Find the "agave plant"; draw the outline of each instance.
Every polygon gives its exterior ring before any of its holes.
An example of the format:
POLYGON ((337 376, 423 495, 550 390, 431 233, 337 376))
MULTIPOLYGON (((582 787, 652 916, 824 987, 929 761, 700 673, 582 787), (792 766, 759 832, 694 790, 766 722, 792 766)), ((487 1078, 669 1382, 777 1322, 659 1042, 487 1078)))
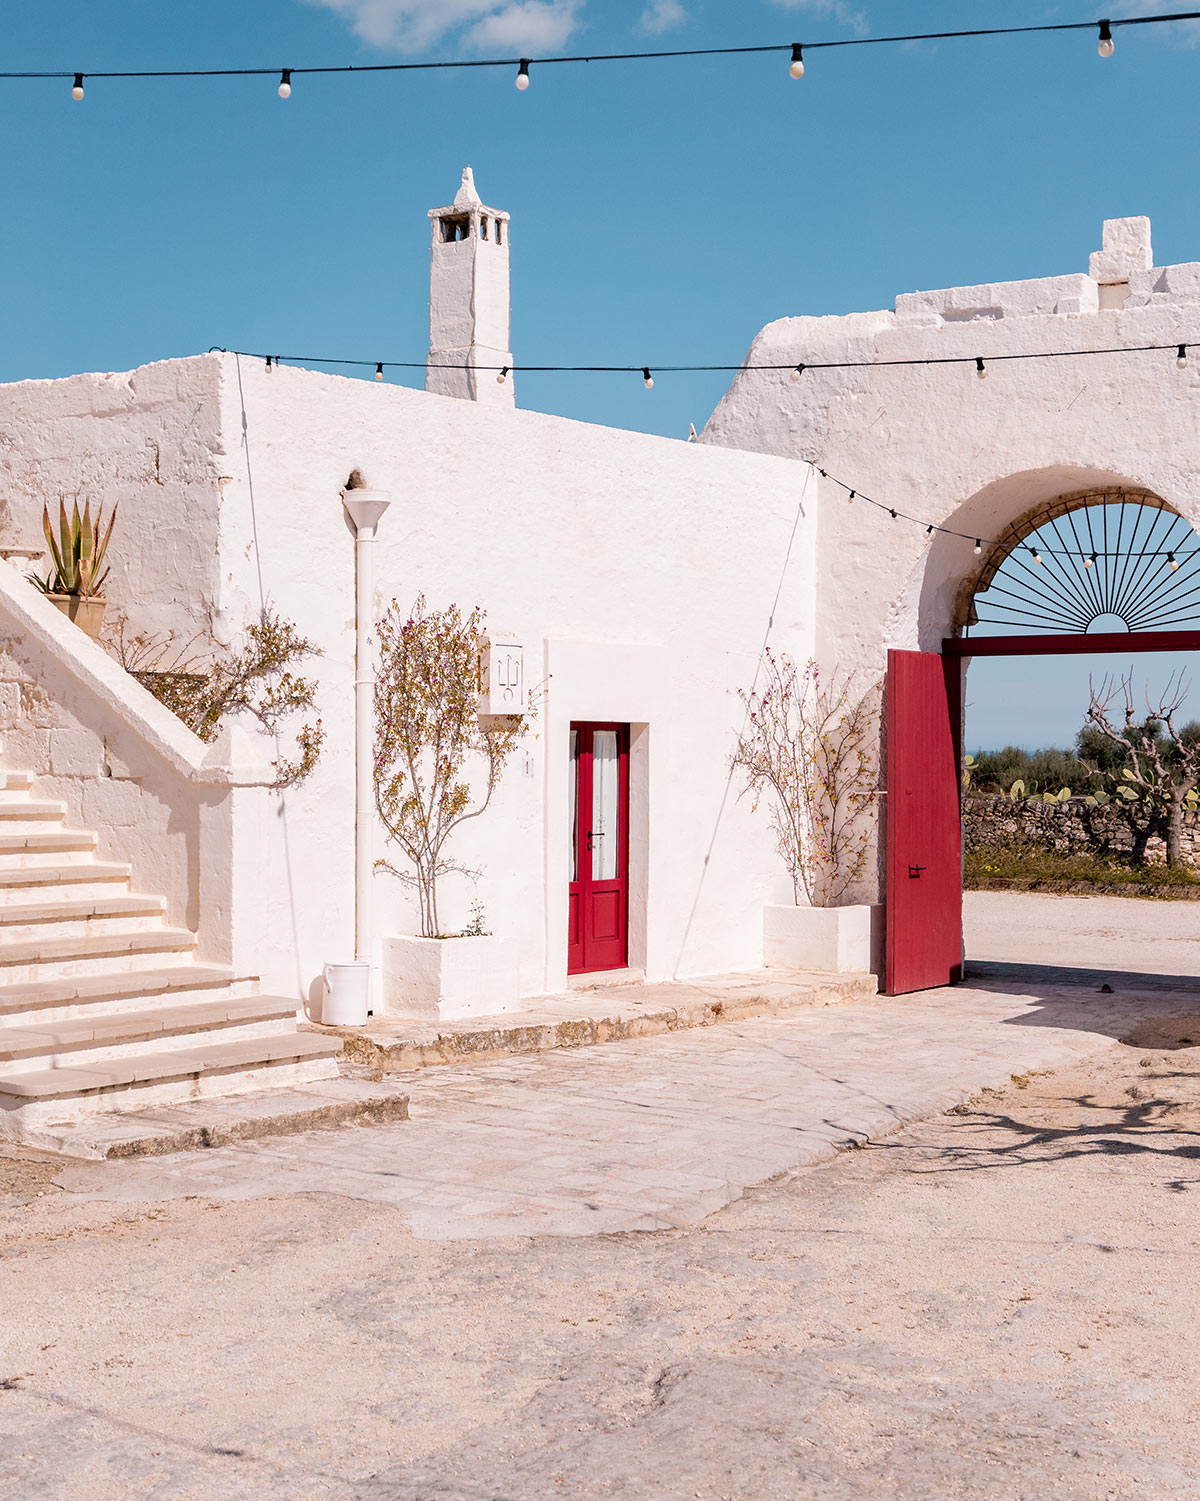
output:
POLYGON ((43 509, 43 527, 54 569, 45 579, 30 576, 45 593, 89 598, 98 597, 109 570, 101 571, 106 551, 111 537, 117 509, 115 504, 105 527, 101 507, 93 524, 90 512, 90 502, 86 503, 81 516, 77 501, 69 517, 64 502, 60 501, 58 537, 54 533, 48 508, 43 509))

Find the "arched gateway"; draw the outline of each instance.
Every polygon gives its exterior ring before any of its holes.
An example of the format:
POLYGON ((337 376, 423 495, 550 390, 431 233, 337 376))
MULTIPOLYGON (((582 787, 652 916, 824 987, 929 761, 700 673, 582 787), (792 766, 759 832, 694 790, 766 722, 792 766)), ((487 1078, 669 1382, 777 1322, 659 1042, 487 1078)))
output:
POLYGON ((993 538, 975 539, 972 568, 962 580, 953 604, 953 635, 943 640, 941 652, 888 652, 887 737, 888 763, 886 992, 893 995, 955 982, 962 975, 961 828, 960 804, 963 690, 966 667, 972 656, 1076 654, 1118 650, 1131 653, 1200 650, 1200 540, 1190 522, 1162 497, 1134 486, 1117 485, 1069 491, 1026 510, 993 538))

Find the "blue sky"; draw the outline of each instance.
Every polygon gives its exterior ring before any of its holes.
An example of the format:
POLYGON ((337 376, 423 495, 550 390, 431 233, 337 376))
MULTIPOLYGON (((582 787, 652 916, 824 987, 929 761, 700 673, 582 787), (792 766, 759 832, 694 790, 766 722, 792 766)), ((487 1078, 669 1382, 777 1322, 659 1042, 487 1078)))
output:
MULTIPOLYGON (((1091 33, 812 52, 804 80, 789 80, 786 56, 542 68, 522 95, 508 70, 296 79, 292 99, 279 101, 272 79, 89 82, 83 102, 72 102, 69 81, 0 81, 6 211, 0 220, 4 305, 0 323, 0 381, 132 366, 217 345, 293 353, 421 360, 427 344, 428 207, 448 201, 468 161, 486 200, 513 213, 514 352, 524 363, 736 363, 758 329, 775 316, 886 307, 903 290, 1085 270, 1104 217, 1150 214, 1159 263, 1200 258, 1200 198, 1192 189, 1200 110, 1195 27, 1119 30, 1116 57, 1102 62, 1091 33)), ((745 45, 972 26, 1089 19, 1080 0, 414 0, 211 0, 187 7, 154 0, 49 0, 0 10, 0 57, 6 70, 290 66, 647 47, 745 45)), ((649 394, 638 377, 524 376, 521 404, 578 418, 678 436, 705 421, 726 383, 721 376, 661 376, 649 394)), ((1113 13, 1170 9, 1132 0, 1113 13)))

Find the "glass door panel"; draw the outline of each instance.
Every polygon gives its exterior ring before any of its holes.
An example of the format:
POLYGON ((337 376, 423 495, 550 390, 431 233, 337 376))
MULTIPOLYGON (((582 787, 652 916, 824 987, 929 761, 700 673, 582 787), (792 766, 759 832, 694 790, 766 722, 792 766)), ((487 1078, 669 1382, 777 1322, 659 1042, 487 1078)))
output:
POLYGON ((592 777, 593 785, 591 830, 592 880, 614 880, 618 870, 620 833, 618 733, 611 729, 596 729, 592 738, 592 777))

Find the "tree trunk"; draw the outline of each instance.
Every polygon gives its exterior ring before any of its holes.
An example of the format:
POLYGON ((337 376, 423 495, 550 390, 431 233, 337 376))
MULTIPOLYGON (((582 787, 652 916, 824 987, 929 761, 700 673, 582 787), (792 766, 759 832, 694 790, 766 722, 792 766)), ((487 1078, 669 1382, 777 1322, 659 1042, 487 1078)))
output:
POLYGON ((1166 863, 1169 868, 1176 868, 1180 862, 1182 825, 1182 802, 1179 796, 1172 796, 1167 812, 1166 833, 1166 863))

